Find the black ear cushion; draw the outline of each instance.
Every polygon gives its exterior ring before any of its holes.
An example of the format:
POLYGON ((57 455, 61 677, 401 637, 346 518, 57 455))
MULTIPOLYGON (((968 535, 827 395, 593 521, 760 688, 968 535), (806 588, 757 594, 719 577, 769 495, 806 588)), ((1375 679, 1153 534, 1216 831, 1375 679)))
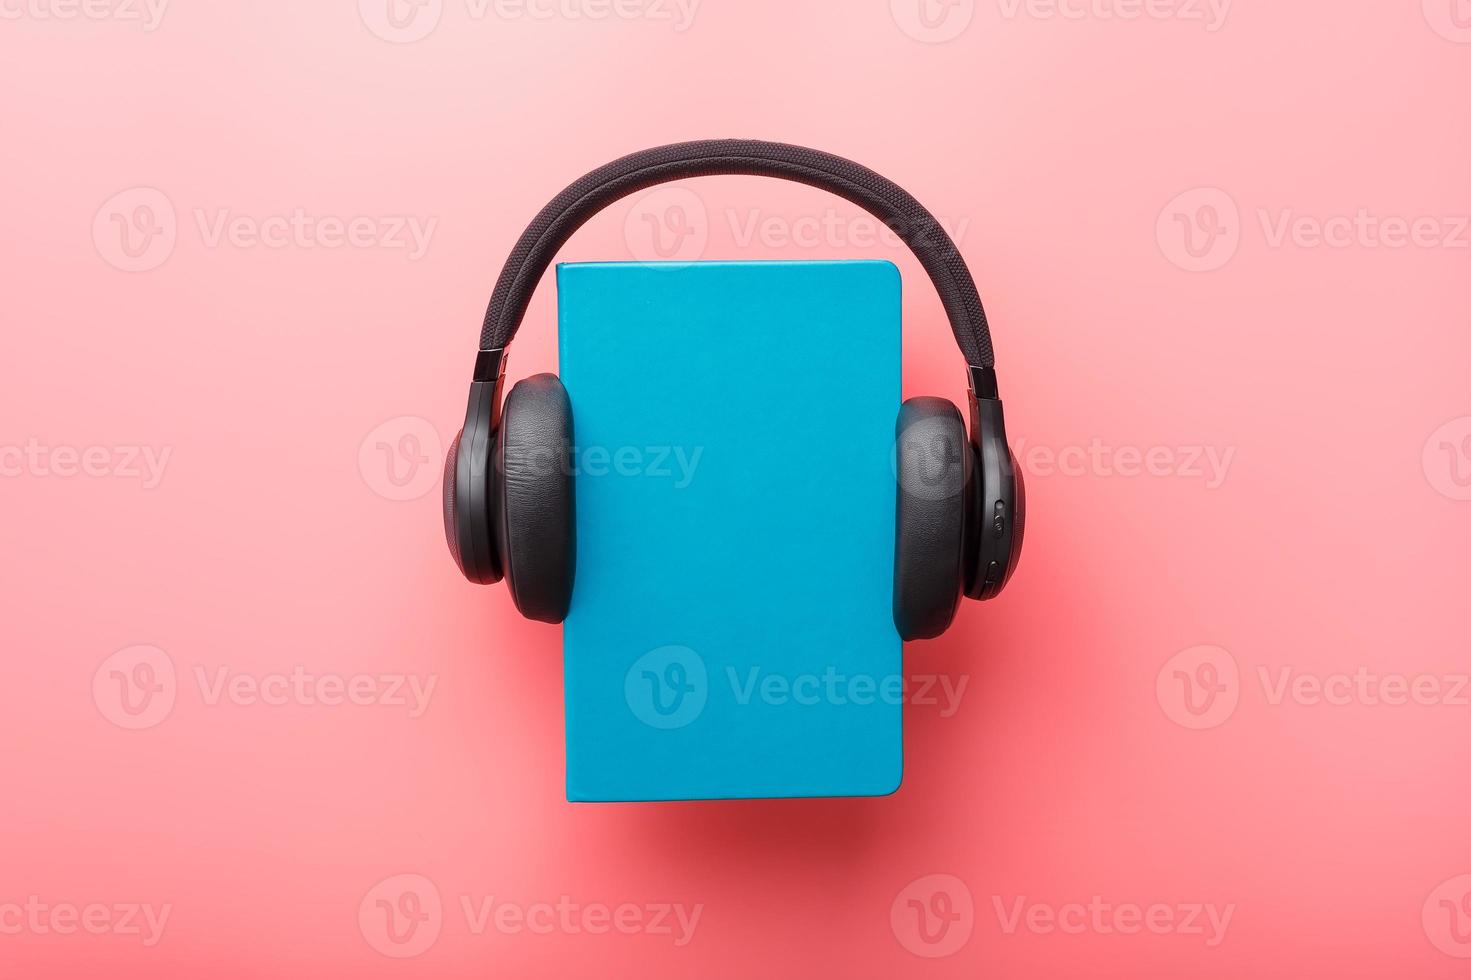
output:
POLYGON ((516 383, 506 400, 496 450, 496 465, 501 487, 496 529, 505 576, 517 609, 527 618, 552 623, 564 620, 571 600, 575 567, 575 512, 572 462, 573 426, 570 402, 565 388, 554 374, 540 374, 516 383))
POLYGON ((903 640, 937 637, 953 620, 961 595, 964 573, 964 520, 971 451, 960 412, 952 402, 935 397, 917 397, 902 403, 896 427, 897 513, 893 620, 903 640))

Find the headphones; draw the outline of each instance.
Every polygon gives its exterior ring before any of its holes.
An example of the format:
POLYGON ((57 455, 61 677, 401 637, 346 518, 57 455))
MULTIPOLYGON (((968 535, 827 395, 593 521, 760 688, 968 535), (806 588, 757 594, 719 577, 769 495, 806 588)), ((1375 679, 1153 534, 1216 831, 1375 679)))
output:
POLYGON ((444 483, 444 521, 449 550, 468 580, 486 585, 505 579, 517 609, 528 618, 556 624, 565 618, 572 597, 575 563, 575 509, 572 458, 573 418, 568 394, 555 374, 539 374, 517 383, 502 403, 506 352, 543 273, 567 239, 592 216, 627 195, 661 183, 708 175, 756 175, 796 181, 842 196, 884 222, 915 253, 938 292, 969 371, 969 436, 958 407, 946 399, 916 396, 901 404, 896 427, 897 514, 893 606, 895 627, 905 640, 938 636, 952 622, 962 596, 987 600, 999 594, 1016 568, 1023 540, 1025 499, 1023 477, 1008 446, 987 321, 971 274, 950 237, 930 213, 901 187, 857 163, 820 151, 780 143, 746 140, 708 140, 667 145, 631 154, 593 170, 567 187, 540 211, 523 233, 499 275, 483 324, 464 425, 447 452, 444 483))

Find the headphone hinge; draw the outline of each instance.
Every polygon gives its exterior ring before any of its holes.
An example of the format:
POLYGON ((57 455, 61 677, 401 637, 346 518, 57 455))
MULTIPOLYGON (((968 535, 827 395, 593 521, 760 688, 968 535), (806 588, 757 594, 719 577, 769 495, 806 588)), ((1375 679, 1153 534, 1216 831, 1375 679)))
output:
POLYGON ((997 399, 999 395, 996 374, 994 368, 971 365, 968 368, 969 390, 974 397, 985 399, 997 399))
POLYGON ((470 397, 472 408, 475 403, 477 392, 489 387, 491 400, 490 413, 490 423, 491 431, 498 431, 501 418, 505 369, 505 359, 506 347, 478 351, 472 380, 470 397))
POLYGON ((496 382, 503 374, 506 348, 481 349, 477 354, 472 381, 479 382, 496 382))

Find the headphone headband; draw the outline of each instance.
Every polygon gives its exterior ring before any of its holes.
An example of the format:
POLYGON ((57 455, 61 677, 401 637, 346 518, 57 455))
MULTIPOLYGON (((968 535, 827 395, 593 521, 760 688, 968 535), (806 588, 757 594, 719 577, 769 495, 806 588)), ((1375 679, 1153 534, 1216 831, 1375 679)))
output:
POLYGON ((993 377, 994 357, 986 317, 971 274, 950 236, 929 211, 904 189, 864 166, 828 153, 776 142, 729 139, 671 144, 634 153, 597 168, 568 186, 540 211, 521 236, 501 272, 486 313, 480 341, 480 350, 500 353, 514 337, 537 284, 563 244, 587 220, 617 200, 657 184, 708 175, 752 175, 786 179, 826 190, 856 204, 883 222, 906 243, 928 273, 942 301, 958 345, 973 374, 993 377))

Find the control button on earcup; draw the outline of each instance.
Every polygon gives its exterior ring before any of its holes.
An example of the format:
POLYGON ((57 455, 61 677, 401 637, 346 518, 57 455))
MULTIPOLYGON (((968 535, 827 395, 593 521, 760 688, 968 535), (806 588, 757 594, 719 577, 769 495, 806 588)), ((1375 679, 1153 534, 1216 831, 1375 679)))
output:
POLYGON ((1009 557, 1000 586, 1004 587, 1016 570, 1022 550, 1026 518, 1026 498, 1025 475, 1015 456, 1008 448, 1014 484, 1015 498, 1012 509, 1012 532, 1009 557))

